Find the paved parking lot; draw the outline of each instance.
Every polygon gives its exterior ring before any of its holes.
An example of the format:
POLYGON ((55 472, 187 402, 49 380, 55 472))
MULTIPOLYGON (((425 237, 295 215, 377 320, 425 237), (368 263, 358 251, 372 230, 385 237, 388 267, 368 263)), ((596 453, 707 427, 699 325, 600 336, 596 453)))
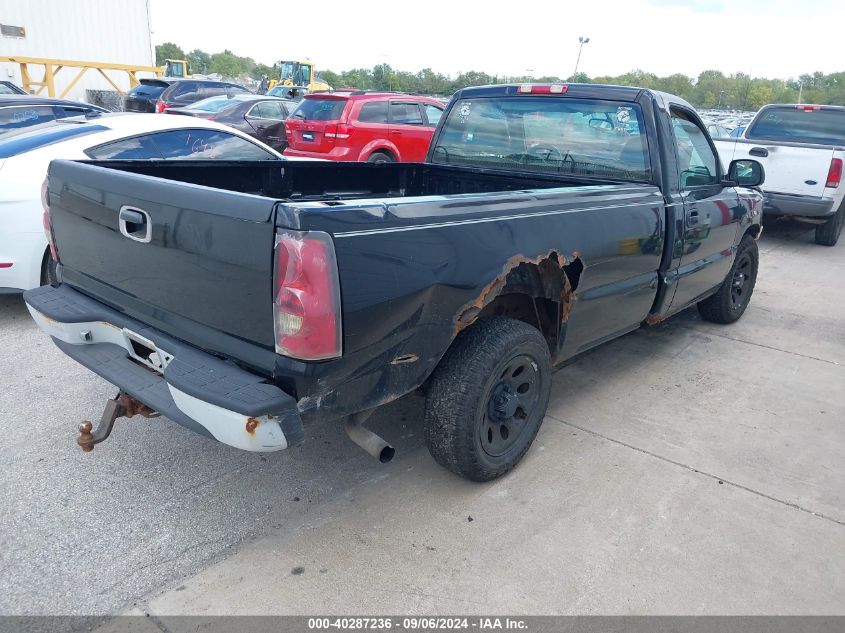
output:
POLYGON ((693 310, 605 345, 557 373, 547 419, 525 462, 503 480, 483 485, 462 481, 436 466, 421 444, 421 397, 409 396, 381 410, 372 425, 397 445, 397 459, 382 467, 345 438, 339 424, 310 429, 304 447, 265 456, 244 453, 204 440, 164 420, 120 420, 111 439, 86 456, 73 443, 78 422, 98 416, 115 389, 63 356, 33 325, 19 297, 0 297, 0 416, 4 431, 0 456, 0 613, 338 613, 527 613, 844 614, 845 605, 845 242, 834 248, 817 247, 802 227, 772 224, 761 241, 762 263, 757 290, 744 320, 733 326, 706 325, 693 310))

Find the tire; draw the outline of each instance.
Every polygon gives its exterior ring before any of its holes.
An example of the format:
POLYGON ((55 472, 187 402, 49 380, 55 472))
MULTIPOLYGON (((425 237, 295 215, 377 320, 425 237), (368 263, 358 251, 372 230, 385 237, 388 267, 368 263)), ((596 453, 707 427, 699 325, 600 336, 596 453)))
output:
POLYGON ((387 152, 383 151, 376 151, 368 158, 367 162, 372 163, 377 163, 396 162, 395 158, 387 152))
POLYGON ((843 202, 835 214, 825 223, 817 226, 815 232, 815 243, 820 245, 833 246, 837 244, 845 223, 845 202, 843 202))
POLYGON ((48 248, 43 259, 40 284, 42 285, 56 285, 58 280, 57 278, 56 263, 51 257, 49 248, 48 248))
POLYGON ((527 323, 504 317, 484 318, 459 334, 431 377, 427 392, 425 411, 424 436, 429 452, 439 464, 454 473, 470 480, 480 482, 492 480, 505 474, 518 464, 530 447, 542 423, 548 404, 551 386, 551 365, 548 345, 539 331, 527 323))
POLYGON ((701 301, 697 305, 699 313, 704 319, 715 323, 728 324, 737 321, 744 313, 750 301, 756 282, 759 264, 759 255, 757 243, 750 235, 745 235, 742 239, 735 256, 734 263, 719 289, 715 294, 701 301))

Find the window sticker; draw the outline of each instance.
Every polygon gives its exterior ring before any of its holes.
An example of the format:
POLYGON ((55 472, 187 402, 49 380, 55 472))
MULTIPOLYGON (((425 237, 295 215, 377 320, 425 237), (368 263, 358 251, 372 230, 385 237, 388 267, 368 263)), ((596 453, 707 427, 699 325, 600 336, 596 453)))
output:
POLYGON ((467 120, 471 113, 471 102, 467 102, 462 105, 459 112, 460 116, 459 119, 461 124, 465 124, 467 120))
POLYGON ((631 107, 620 106, 617 108, 616 119, 617 124, 614 129, 618 132, 627 132, 631 116, 631 107))

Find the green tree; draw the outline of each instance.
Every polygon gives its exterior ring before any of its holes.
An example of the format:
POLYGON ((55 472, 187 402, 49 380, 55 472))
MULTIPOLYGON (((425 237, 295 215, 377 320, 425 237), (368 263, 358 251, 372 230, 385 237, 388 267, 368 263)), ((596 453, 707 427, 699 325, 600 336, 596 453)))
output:
POLYGON ((237 78, 246 73, 247 69, 244 63, 244 59, 233 54, 230 50, 227 49, 222 52, 211 55, 211 61, 209 69, 211 73, 218 73, 224 77, 229 78, 237 78))
MULTIPOLYGON (((626 85, 660 90, 680 96, 700 108, 756 108, 769 102, 797 102, 799 98, 806 103, 845 105, 845 72, 826 74, 819 72, 806 73, 797 78, 780 79, 753 77, 743 73, 727 75, 717 70, 706 70, 695 78, 676 73, 663 78, 638 68, 617 76, 604 75, 591 78, 583 72, 568 78, 568 82, 626 85)), ((460 72, 454 79, 427 67, 415 73, 394 69, 388 64, 380 64, 370 68, 355 68, 339 72, 324 70, 318 74, 333 88, 348 88, 404 91, 446 96, 464 87, 497 83, 555 83, 561 81, 559 77, 506 76, 492 75, 475 70, 460 72)), ((157 64, 162 65, 165 59, 188 59, 192 73, 214 72, 233 79, 249 76, 259 80, 265 73, 272 79, 278 76, 275 68, 246 57, 239 57, 228 49, 211 55, 197 48, 187 55, 172 41, 156 46, 157 64)))
POLYGON ((166 42, 155 47, 156 55, 156 66, 163 66, 166 59, 182 60, 187 58, 184 52, 178 45, 171 42, 166 42))
POLYGON ((274 67, 259 63, 253 63, 253 66, 250 75, 253 79, 260 80, 265 74, 270 79, 279 79, 279 73, 274 67))
POLYGON ((189 63, 191 73, 205 74, 210 73, 211 55, 199 49, 195 49, 186 55, 189 63))

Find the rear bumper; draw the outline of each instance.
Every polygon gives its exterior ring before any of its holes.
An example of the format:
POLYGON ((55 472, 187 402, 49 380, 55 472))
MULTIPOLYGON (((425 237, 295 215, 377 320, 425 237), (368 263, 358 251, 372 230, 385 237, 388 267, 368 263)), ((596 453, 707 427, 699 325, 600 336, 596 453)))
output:
POLYGON ((57 287, 46 286, 24 293, 24 299, 37 325, 49 335, 63 352, 141 402, 187 428, 239 449, 260 452, 276 451, 301 442, 304 436, 301 418, 294 398, 262 378, 155 330, 79 293, 65 285, 57 287))
POLYGON ((350 147, 336 147, 328 152, 323 152, 309 151, 298 149, 294 149, 288 146, 284 149, 283 156, 291 158, 307 158, 340 161, 356 161, 358 155, 350 147))
POLYGON ((835 201, 831 198, 822 198, 780 193, 764 192, 764 213, 775 215, 796 216, 820 218, 832 215, 836 212, 835 201))

